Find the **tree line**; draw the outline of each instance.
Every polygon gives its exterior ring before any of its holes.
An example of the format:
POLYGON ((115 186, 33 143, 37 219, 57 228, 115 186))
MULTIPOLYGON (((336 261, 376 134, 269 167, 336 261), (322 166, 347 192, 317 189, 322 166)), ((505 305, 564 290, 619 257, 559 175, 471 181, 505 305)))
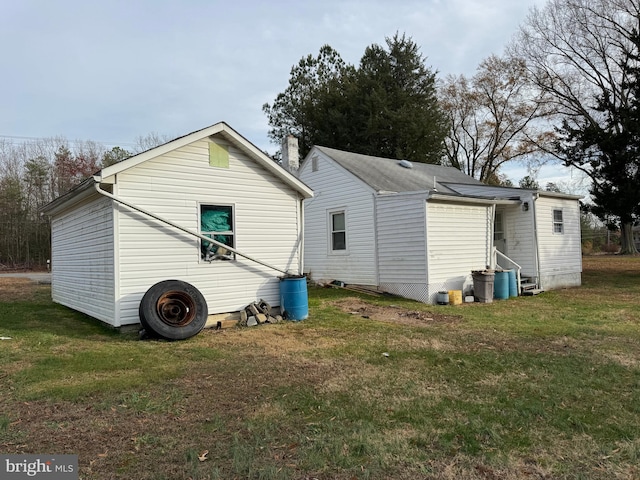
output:
POLYGON ((10 138, 0 139, 0 269, 29 268, 44 267, 50 256, 50 221, 39 212, 42 207, 103 168, 123 160, 134 154, 164 143, 169 138, 152 133, 137 138, 131 151, 118 146, 108 149, 102 144, 94 141, 69 141, 63 137, 57 137, 19 141, 10 138))

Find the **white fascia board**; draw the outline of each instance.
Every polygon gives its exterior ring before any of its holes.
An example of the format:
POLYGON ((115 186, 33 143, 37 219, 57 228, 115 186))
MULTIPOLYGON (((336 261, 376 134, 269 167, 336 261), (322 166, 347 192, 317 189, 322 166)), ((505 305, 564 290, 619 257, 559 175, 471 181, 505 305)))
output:
POLYGON ((197 141, 220 133, 251 158, 286 184, 301 194, 305 198, 313 197, 313 191, 306 185, 274 162, 250 142, 224 122, 220 122, 211 126, 176 139, 123 161, 103 169, 97 176, 99 183, 113 183, 113 177, 119 173, 147 161, 197 141))
POLYGON ((391 192, 383 191, 377 192, 376 196, 385 198, 390 197, 422 197, 428 199, 431 192, 430 190, 423 190, 421 191, 415 191, 395 192, 391 192))
POLYGON ((543 197, 557 198, 571 200, 579 200, 585 197, 578 195, 568 194, 556 192, 542 191, 537 191, 538 196, 543 197))
POLYGON ((94 183, 94 177, 90 177, 70 191, 55 199, 40 209, 41 212, 49 216, 54 215, 63 210, 89 197, 95 193, 92 187, 94 183))
POLYGON ((455 195, 448 195, 433 193, 428 196, 428 200, 433 201, 440 201, 454 203, 479 204, 486 205, 517 205, 522 204, 520 200, 499 199, 499 198, 478 197, 455 195))
POLYGON ((204 129, 197 131, 171 141, 159 146, 133 156, 127 159, 103 169, 96 175, 101 183, 106 183, 105 180, 123 171, 136 166, 146 161, 174 150, 211 135, 221 132, 224 124, 221 122, 204 129))
POLYGON ((293 175, 277 164, 254 145, 226 124, 222 123, 223 127, 222 131, 225 137, 233 141, 237 146, 261 165, 276 176, 280 178, 288 185, 302 194, 303 198, 313 198, 313 190, 293 175))

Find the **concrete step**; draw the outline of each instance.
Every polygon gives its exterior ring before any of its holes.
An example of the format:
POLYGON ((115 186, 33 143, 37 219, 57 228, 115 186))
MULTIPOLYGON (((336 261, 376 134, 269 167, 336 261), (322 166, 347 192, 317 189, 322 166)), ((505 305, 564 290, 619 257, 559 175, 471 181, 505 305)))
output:
POLYGON ((522 292, 522 296, 530 296, 537 295, 544 292, 544 290, 543 289, 533 288, 534 289, 524 290, 522 292))

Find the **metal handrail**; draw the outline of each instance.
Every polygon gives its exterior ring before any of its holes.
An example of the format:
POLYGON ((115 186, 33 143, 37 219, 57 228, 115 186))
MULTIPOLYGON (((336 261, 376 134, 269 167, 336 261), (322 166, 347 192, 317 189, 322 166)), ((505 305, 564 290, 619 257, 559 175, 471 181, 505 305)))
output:
POLYGON ((497 265, 497 257, 498 255, 516 267, 516 278, 518 289, 519 295, 521 288, 521 271, 522 267, 520 265, 503 253, 501 252, 494 246, 493 249, 493 261, 494 265, 497 265))

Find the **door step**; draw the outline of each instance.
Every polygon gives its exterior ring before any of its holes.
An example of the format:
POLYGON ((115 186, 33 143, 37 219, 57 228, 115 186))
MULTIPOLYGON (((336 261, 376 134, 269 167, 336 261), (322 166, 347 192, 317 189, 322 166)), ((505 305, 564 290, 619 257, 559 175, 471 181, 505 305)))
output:
POLYGON ((529 289, 523 290, 521 294, 523 296, 530 296, 537 295, 544 292, 544 290, 543 289, 535 288, 531 288, 529 289))

